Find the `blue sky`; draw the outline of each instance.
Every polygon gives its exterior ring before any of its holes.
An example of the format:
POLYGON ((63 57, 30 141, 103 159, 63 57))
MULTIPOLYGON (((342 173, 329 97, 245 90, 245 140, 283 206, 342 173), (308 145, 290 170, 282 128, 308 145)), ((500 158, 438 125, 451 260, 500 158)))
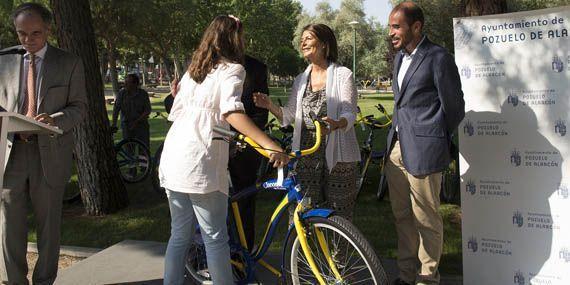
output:
MULTIPOLYGON (((367 17, 375 17, 380 23, 385 24, 387 23, 388 16, 391 9, 391 5, 388 0, 364 0, 364 7, 367 17)), ((312 14, 314 14, 316 4, 323 1, 323 0, 298 0, 302 5, 305 10, 312 14)), ((333 9, 338 9, 340 6, 341 0, 325 0, 325 2, 329 3, 333 9)))

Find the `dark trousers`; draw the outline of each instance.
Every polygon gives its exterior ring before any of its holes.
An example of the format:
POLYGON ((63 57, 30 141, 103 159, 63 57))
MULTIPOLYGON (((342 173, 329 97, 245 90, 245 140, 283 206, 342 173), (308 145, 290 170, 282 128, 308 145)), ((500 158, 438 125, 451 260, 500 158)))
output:
POLYGON ((53 284, 57 275, 60 244, 60 235, 63 193, 64 189, 63 185, 56 188, 49 186, 44 176, 40 161, 39 147, 36 141, 28 142, 15 141, 13 145, 10 157, 6 169, 0 209, 2 250, 4 266, 3 279, 10 284, 28 284, 27 276, 28 268, 26 257, 28 230, 27 226, 28 204, 30 204, 34 214, 37 232, 38 259, 36 263, 32 278, 34 284, 53 284))
MULTIPOLYGON (((261 162, 261 155, 250 147, 248 147, 244 150, 230 155, 229 165, 229 169, 232 183, 235 194, 247 187, 255 184, 257 177, 257 172, 261 162)), ((249 250, 251 250, 254 244, 255 232, 255 202, 256 196, 255 194, 240 201, 239 204, 240 213, 249 250)), ((229 153, 234 153, 231 149, 229 153)))

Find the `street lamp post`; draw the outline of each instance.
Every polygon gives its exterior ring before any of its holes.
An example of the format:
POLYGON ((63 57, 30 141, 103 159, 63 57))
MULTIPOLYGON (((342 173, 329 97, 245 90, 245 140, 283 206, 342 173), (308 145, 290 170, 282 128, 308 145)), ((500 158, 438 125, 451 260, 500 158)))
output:
POLYGON ((356 25, 360 23, 357 21, 352 21, 348 24, 353 28, 353 71, 353 79, 355 83, 356 81, 355 75, 356 73, 356 25))

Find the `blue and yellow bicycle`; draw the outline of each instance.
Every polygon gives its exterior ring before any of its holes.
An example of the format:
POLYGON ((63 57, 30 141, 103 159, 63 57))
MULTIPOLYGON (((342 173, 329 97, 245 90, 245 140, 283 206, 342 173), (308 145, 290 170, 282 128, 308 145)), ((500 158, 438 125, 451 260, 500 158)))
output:
MULTIPOLYGON (((231 208, 229 222, 230 244, 235 284, 247 284, 255 280, 254 268, 256 264, 263 266, 278 277, 283 284, 389 284, 382 265, 373 248, 362 234, 351 222, 335 214, 333 210, 322 208, 311 208, 309 198, 304 198, 294 170, 295 162, 301 157, 314 153, 320 144, 322 122, 312 114, 317 131, 315 145, 309 149, 291 152, 292 159, 288 166, 288 175, 282 179, 270 179, 258 186, 253 186, 230 197, 231 208), (262 242, 252 249, 248 248, 237 203, 242 199, 259 191, 282 191, 287 193, 276 207, 268 223, 262 242), (270 265, 262 259, 267 252, 275 234, 277 226, 289 207, 294 207, 293 218, 285 238, 285 244, 281 256, 282 266, 278 269, 270 265)), ((199 284, 212 284, 208 271, 204 247, 199 234, 196 234, 188 255, 186 267, 190 277, 199 284)), ((214 128, 214 131, 227 139, 250 145, 267 158, 267 152, 249 138, 240 134, 223 129, 214 128)))

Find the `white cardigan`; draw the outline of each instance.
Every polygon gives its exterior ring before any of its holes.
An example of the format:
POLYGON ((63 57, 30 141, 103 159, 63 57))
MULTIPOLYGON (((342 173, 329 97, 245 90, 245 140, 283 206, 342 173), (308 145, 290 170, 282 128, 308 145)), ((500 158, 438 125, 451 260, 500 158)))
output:
MULTIPOLYGON (((357 105, 357 92, 354 84, 352 72, 347 68, 334 63, 330 63, 327 69, 326 93, 327 107, 327 116, 335 120, 342 118, 347 119, 347 127, 333 131, 328 137, 326 148, 326 160, 330 172, 337 162, 350 162, 361 161, 359 147, 353 125, 356 119, 357 105)), ((305 71, 296 77, 286 106, 282 107, 283 118, 282 125, 294 125, 293 142, 292 146, 294 150, 299 150, 302 124, 302 99, 307 87, 308 77, 312 68, 312 64, 307 67, 305 71)))

